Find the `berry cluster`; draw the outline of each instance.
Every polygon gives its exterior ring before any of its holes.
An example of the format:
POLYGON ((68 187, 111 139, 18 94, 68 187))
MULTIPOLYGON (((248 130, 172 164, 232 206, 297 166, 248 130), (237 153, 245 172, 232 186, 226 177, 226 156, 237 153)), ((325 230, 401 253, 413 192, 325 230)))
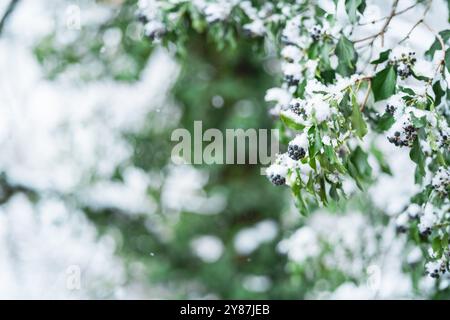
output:
POLYGON ((288 64, 284 64, 282 68, 283 68, 284 78, 285 82, 291 87, 292 86, 297 86, 299 82, 302 75, 302 71, 300 65, 296 63, 286 63, 288 64))
POLYGON ((386 113, 393 115, 395 112, 397 108, 393 105, 391 104, 387 104, 385 110, 386 113))
POLYGON ((316 25, 312 27, 309 32, 310 32, 310 35, 313 40, 316 41, 320 40, 323 35, 323 31, 321 26, 317 25, 316 25))
POLYGON ((439 130, 438 141, 439 146, 443 148, 448 147, 450 143, 449 134, 448 129, 446 130, 439 130))
POLYGON ((402 132, 398 131, 394 132, 393 136, 387 137, 388 141, 396 146, 402 147, 405 146, 412 146, 412 144, 416 138, 417 136, 417 130, 412 124, 405 122, 404 121, 404 125, 402 129, 402 132))
POLYGON ((435 190, 439 193, 445 196, 447 196, 449 192, 450 186, 450 172, 448 168, 440 167, 437 171, 435 175, 432 180, 432 185, 435 190))
POLYGON ((304 100, 298 99, 293 99, 289 105, 289 109, 294 113, 299 116, 300 116, 305 120, 307 119, 307 115, 305 107, 306 103, 304 100))
POLYGON ((279 164, 272 164, 267 170, 267 176, 272 183, 277 186, 285 185, 286 181, 287 169, 286 167, 279 164))
POLYGON ((400 58, 394 58, 391 62, 395 67, 398 75, 400 78, 405 79, 411 75, 413 74, 412 69, 412 68, 417 60, 415 56, 415 52, 409 52, 408 54, 402 53, 400 58))
POLYGON ((269 178, 273 184, 278 186, 283 185, 284 185, 286 181, 285 177, 284 177, 279 174, 271 174, 269 177, 269 178))
POLYGON ((307 149, 308 149, 308 141, 307 137, 304 133, 303 135, 299 135, 288 144, 288 156, 292 159, 297 161, 305 157, 307 149))
POLYGON ((426 264, 426 271, 429 275, 431 277, 436 279, 440 277, 441 275, 445 274, 447 270, 447 266, 445 260, 441 259, 442 260, 435 261, 431 261, 426 264))
POLYGON ((289 85, 287 86, 297 86, 299 82, 299 80, 296 76, 292 75, 285 75, 284 81, 289 85))
POLYGON ((408 230, 408 226, 410 218, 408 214, 409 213, 404 212, 399 215, 396 220, 395 223, 397 233, 406 233, 408 230))
MULTIPOLYGON (((395 221, 396 231, 399 233, 405 233, 409 230, 410 222, 415 220, 417 221, 420 217, 424 215, 424 213, 422 207, 418 205, 413 203, 408 206, 404 212, 400 213, 397 217, 395 221)), ((424 228, 420 230, 424 232, 425 233, 421 236, 426 236, 428 232, 431 233, 431 228, 424 226, 424 228)))
POLYGON ((155 41, 160 40, 165 35, 167 31, 164 24, 156 20, 153 20, 146 23, 145 26, 144 31, 145 29, 145 34, 150 40, 155 41))
POLYGON ((424 228, 420 230, 419 229, 419 233, 422 238, 426 238, 431 235, 432 231, 433 230, 429 227, 425 227, 427 228, 424 228))
POLYGON ((288 154, 291 159, 295 160, 299 160, 305 157, 306 153, 306 151, 301 147, 297 145, 293 144, 289 144, 288 149, 288 154))

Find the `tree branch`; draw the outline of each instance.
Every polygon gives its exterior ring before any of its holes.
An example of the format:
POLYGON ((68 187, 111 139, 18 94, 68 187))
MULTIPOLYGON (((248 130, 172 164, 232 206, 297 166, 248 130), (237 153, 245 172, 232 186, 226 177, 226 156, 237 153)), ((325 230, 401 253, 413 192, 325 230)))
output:
MULTIPOLYGON (((358 26, 363 26, 371 24, 376 24, 374 23, 380 22, 389 18, 389 16, 387 16, 367 22, 358 23, 358 26)), ((399 11, 396 11, 393 16, 397 16, 402 14, 417 6, 420 2, 418 2, 406 8, 399 11)))
POLYGON ((378 33, 361 39, 353 40, 354 43, 360 42, 372 39, 370 43, 371 44, 373 44, 375 40, 379 37, 381 37, 382 45, 383 47, 384 45, 384 35, 391 21, 394 17, 396 15, 396 11, 398 4, 399 0, 395 0, 392 6, 392 8, 390 14, 387 18, 381 29, 378 33))
POLYGON ((362 104, 360 108, 361 111, 363 111, 365 106, 367 103, 371 90, 371 81, 369 78, 368 83, 368 87, 362 104))
POLYGON ((20 0, 11 0, 6 9, 3 15, 0 20, 0 35, 1 35, 3 31, 7 21, 16 8, 16 7, 20 0))

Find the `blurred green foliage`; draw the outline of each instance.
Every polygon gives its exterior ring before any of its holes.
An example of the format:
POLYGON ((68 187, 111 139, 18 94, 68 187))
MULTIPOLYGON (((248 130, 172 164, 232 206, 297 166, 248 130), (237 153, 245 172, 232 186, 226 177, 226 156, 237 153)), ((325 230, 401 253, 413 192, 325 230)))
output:
MULTIPOLYGON (((149 288, 156 282, 168 287, 174 298, 186 298, 210 294, 226 299, 298 299, 307 297, 308 291, 322 285, 318 280, 326 277, 325 289, 332 290, 345 281, 358 282, 341 271, 327 269, 320 258, 307 266, 288 262, 286 256, 278 253, 276 246, 281 239, 289 235, 306 220, 299 215, 295 223, 288 225, 284 216, 290 206, 290 197, 286 189, 273 187, 260 172, 260 167, 255 165, 213 165, 196 167, 209 173, 209 181, 204 190, 209 194, 217 192, 226 196, 227 202, 224 211, 214 215, 202 215, 191 212, 181 212, 176 220, 166 215, 160 201, 157 208, 158 223, 170 230, 171 237, 162 238, 147 226, 155 222, 145 213, 134 215, 112 208, 99 210, 87 206, 82 208, 101 233, 113 234, 118 244, 117 252, 127 263, 129 275, 132 279, 136 262, 144 266, 149 288), (263 244, 251 254, 243 256, 237 253, 233 244, 235 235, 241 230, 267 218, 276 221, 281 230, 273 241, 263 244), (225 247, 223 255, 215 263, 204 263, 194 255, 190 247, 191 240, 203 234, 213 234, 221 239, 225 247), (272 285, 268 291, 260 292, 249 291, 243 285, 243 279, 248 275, 263 275, 270 278, 272 285)), ((174 143, 170 141, 171 131, 179 126, 192 132, 194 120, 202 120, 204 131, 208 128, 273 128, 263 97, 267 89, 277 84, 278 79, 264 71, 264 66, 272 58, 264 56, 245 39, 239 39, 234 47, 217 48, 204 33, 192 33, 185 43, 185 55, 181 62, 181 72, 172 92, 181 113, 179 123, 157 131, 150 124, 140 132, 124 134, 133 147, 132 164, 151 174, 158 174, 164 181, 170 165, 170 153, 174 143), (219 108, 212 106, 214 96, 223 98, 223 105, 219 108)), ((136 26, 135 1, 130 0, 119 6, 111 6, 113 17, 104 23, 85 26, 67 45, 58 45, 58 30, 46 37, 36 45, 35 53, 49 78, 54 79, 73 66, 87 66, 91 63, 99 64, 101 71, 93 75, 81 68, 80 80, 89 81, 107 78, 130 82, 138 80, 154 49, 146 39, 136 40, 126 36, 136 26), (104 33, 111 28, 120 30, 123 36, 118 50, 108 56, 102 50, 104 33), (125 64, 115 68, 118 61, 125 64)), ((388 224, 388 217, 382 212, 377 211, 366 195, 362 194, 348 202, 342 199, 331 204, 330 212, 337 214, 351 209, 367 211, 370 221, 382 226, 388 224)), ((423 266, 408 266, 418 278, 423 274, 423 266)), ((148 191, 149 195, 159 200, 162 192, 157 188, 148 191)), ((149 123, 156 123, 161 114, 153 113, 148 115, 149 123)), ((112 179, 121 179, 122 173, 126 168, 125 163, 112 179)), ((366 168, 367 160, 361 155, 362 169, 366 168)))

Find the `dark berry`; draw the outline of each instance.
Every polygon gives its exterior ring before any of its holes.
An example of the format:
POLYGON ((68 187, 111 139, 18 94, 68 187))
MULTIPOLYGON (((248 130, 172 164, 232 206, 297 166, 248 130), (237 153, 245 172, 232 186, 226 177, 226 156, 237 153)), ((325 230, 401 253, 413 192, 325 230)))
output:
POLYGON ((286 180, 285 178, 278 174, 275 175, 273 174, 269 177, 271 181, 274 185, 280 186, 285 184, 286 180))
POLYGON ((393 115, 396 109, 393 105, 389 105, 389 103, 386 107, 385 112, 389 114, 393 115))
POLYGON ((294 86, 298 85, 299 81, 300 80, 291 75, 286 75, 285 77, 285 81, 288 85, 289 86, 294 86))
POLYGON ((322 35, 322 31, 319 26, 315 26, 311 29, 310 34, 311 38, 315 41, 321 40, 320 39, 322 35))
POLYGON ((288 146, 288 155, 291 159, 295 160, 299 160, 305 157, 306 153, 304 149, 304 148, 294 144, 288 146))
POLYGON ((431 235, 431 228, 426 228, 425 230, 420 232, 420 235, 423 237, 429 237, 427 236, 431 235))

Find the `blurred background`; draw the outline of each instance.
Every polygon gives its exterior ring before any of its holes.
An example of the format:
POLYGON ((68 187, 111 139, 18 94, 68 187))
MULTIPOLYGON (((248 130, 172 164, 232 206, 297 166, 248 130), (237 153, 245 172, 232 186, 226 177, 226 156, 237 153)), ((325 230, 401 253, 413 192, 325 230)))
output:
POLYGON ((301 217, 286 189, 273 187, 262 174, 258 165, 177 166, 171 163, 171 132, 178 127, 192 130, 194 120, 203 120, 203 128, 274 128, 275 122, 269 117, 264 99, 265 91, 278 83, 276 56, 259 54, 250 42, 244 40, 233 50, 218 50, 204 35, 192 34, 187 44, 187 57, 177 60, 170 50, 154 46, 145 38, 136 14, 136 1, 130 0, 52 0, 0 0, 0 192, 0 298, 104 299, 227 298, 261 299, 376 298, 449 298, 448 281, 437 282, 424 275, 421 251, 409 245, 396 231, 390 217, 406 204, 417 189, 413 185, 414 169, 405 152, 391 148, 388 155, 394 175, 381 174, 370 190, 326 210, 319 208, 309 217, 301 217))

